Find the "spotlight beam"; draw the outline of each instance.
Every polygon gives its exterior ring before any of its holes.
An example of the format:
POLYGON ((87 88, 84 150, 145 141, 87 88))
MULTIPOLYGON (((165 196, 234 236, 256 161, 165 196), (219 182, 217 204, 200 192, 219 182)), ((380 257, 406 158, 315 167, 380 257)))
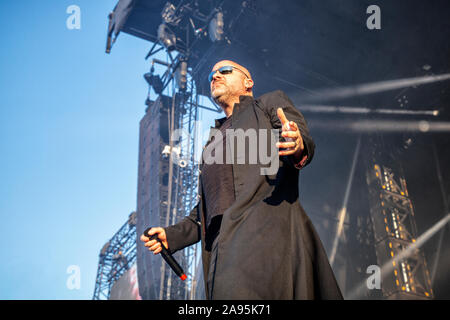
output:
POLYGON ((335 99, 341 99, 372 94, 382 92, 404 88, 423 85, 433 83, 449 80, 450 78, 450 72, 445 74, 410 78, 382 81, 358 85, 331 89, 316 90, 313 94, 306 96, 301 96, 298 98, 304 101, 327 101, 335 99))
POLYGON ((450 122, 442 121, 434 121, 422 120, 410 121, 378 120, 358 120, 354 121, 342 120, 316 120, 312 119, 308 121, 310 129, 323 130, 355 132, 363 133, 378 132, 389 132, 393 133, 398 132, 402 133, 405 132, 450 132, 450 122))
POLYGON ((413 110, 391 109, 380 109, 361 107, 343 106, 321 105, 303 105, 297 108, 304 113, 326 113, 349 114, 377 114, 384 115, 382 114, 393 115, 401 115, 414 116, 418 115, 427 116, 438 116, 440 112, 437 110, 413 110))
MULTIPOLYGON (((447 194, 445 190, 444 184, 437 152, 437 149, 434 140, 433 140, 432 144, 436 170, 437 175, 443 200, 444 208, 445 212, 450 212, 449 207, 447 200, 447 194)), ((437 268, 439 261, 442 244, 445 231, 445 227, 440 233, 436 254, 434 262, 432 269, 431 278, 431 284, 433 285, 435 278, 437 268)))
POLYGON ((343 226, 345 219, 347 210, 347 206, 351 188, 353 180, 354 174, 355 169, 360 148, 361 137, 359 135, 358 139, 354 154, 351 168, 346 188, 342 207, 339 213, 339 220, 337 228, 336 235, 333 242, 332 252, 330 258, 330 262, 331 266, 333 266, 336 254, 339 241, 343 230, 343 226))

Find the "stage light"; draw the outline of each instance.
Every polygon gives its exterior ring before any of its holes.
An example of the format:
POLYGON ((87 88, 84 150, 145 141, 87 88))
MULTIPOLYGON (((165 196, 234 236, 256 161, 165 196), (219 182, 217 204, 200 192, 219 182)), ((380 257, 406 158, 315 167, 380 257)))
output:
POLYGON ((177 69, 176 73, 176 77, 178 88, 179 86, 180 91, 184 91, 186 90, 187 78, 187 63, 186 61, 182 61, 177 69))
POLYGON ((166 145, 163 150, 162 153, 163 158, 166 158, 164 159, 168 158, 171 152, 171 149, 169 145, 166 145))
POLYGON ((161 14, 162 18, 164 22, 172 25, 177 26, 181 20, 181 18, 180 16, 176 16, 176 8, 172 3, 168 2, 167 2, 164 7, 161 14))
POLYGON ((175 35, 164 22, 158 28, 158 39, 160 42, 169 52, 172 51, 176 48, 176 37, 175 35))
POLYGON ((186 167, 187 165, 187 161, 185 160, 180 160, 178 163, 178 165, 182 168, 186 167))
POLYGON ((172 159, 173 163, 181 167, 181 168, 185 168, 188 164, 187 160, 183 159, 180 157, 181 153, 181 147, 179 146, 173 146, 171 149, 170 145, 166 145, 163 150, 162 153, 162 157, 167 160, 170 156, 172 159))
POLYGON ((420 121, 418 125, 419 129, 421 132, 425 132, 429 131, 430 127, 430 124, 426 121, 422 120, 424 121, 420 121))
POLYGON ((209 36, 211 41, 213 42, 220 41, 224 39, 224 28, 223 13, 220 11, 218 11, 215 16, 211 21, 209 24, 209 36))

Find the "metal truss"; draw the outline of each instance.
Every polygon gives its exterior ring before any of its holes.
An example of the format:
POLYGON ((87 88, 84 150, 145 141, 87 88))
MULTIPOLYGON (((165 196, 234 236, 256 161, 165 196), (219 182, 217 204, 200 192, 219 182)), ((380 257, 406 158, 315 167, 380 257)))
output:
MULTIPOLYGON (((180 173, 180 185, 179 196, 182 200, 181 212, 179 213, 183 216, 187 215, 196 205, 198 201, 198 188, 199 166, 195 158, 195 152, 197 147, 198 137, 198 128, 197 124, 198 118, 198 96, 196 93, 195 83, 191 76, 188 88, 190 92, 189 98, 187 102, 184 106, 183 113, 180 123, 180 128, 185 130, 186 134, 182 136, 180 140, 181 150, 181 157, 185 159, 185 167, 181 168, 180 173)), ((199 256, 198 245, 194 245, 186 248, 184 252, 185 257, 184 261, 186 264, 183 269, 187 272, 188 277, 185 281, 185 299, 193 299, 195 291, 194 280, 196 273, 196 262, 199 256)))
MULTIPOLYGON (((152 59, 152 67, 155 63, 162 65, 166 68, 163 72, 162 81, 165 94, 172 97, 171 102, 172 106, 169 110, 169 138, 176 130, 179 134, 176 141, 170 139, 170 145, 162 147, 170 154, 169 161, 167 161, 168 167, 164 167, 168 174, 168 188, 160 191, 161 199, 167 199, 160 211, 159 219, 162 226, 173 225, 189 214, 198 202, 198 185, 199 165, 195 157, 198 139, 197 125, 198 121, 198 107, 204 107, 198 104, 199 99, 191 69, 185 66, 186 77, 180 81, 182 62, 186 60, 180 55, 174 58, 169 57, 172 63, 165 63, 157 59, 152 59)), ((177 253, 177 259, 187 275, 187 279, 182 283, 163 262, 161 269, 160 287, 159 299, 193 299, 195 291, 195 278, 197 261, 199 257, 198 245, 185 248, 182 254, 177 253)), ((162 96, 164 92, 159 92, 157 100, 162 96)))
POLYGON ((416 241, 417 231, 415 222, 413 205, 409 197, 405 179, 397 174, 397 181, 392 168, 375 163, 368 173, 368 179, 371 196, 371 213, 375 237, 377 256, 379 263, 383 264, 387 262, 392 263, 393 269, 392 274, 387 275, 383 283, 383 295, 389 298, 405 298, 409 297, 429 299, 433 297, 430 278, 426 261, 421 250, 417 249, 410 255, 396 262, 394 258, 416 241))
POLYGON ((105 244, 100 253, 99 257, 99 261, 94 292, 93 300, 105 300, 109 299, 112 285, 129 269, 130 269, 136 260, 136 213, 132 212, 129 216, 128 220, 110 240, 105 244))

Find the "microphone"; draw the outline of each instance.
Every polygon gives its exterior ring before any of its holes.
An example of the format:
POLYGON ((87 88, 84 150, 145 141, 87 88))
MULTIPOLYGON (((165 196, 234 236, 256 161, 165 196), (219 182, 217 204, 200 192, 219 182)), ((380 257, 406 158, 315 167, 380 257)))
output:
POLYGON ((177 262, 173 257, 172 255, 165 247, 162 243, 157 234, 155 234, 151 236, 148 235, 148 231, 152 228, 150 227, 145 230, 143 234, 145 236, 150 238, 150 240, 156 240, 161 243, 161 246, 162 250, 160 253, 166 262, 180 279, 184 281, 187 277, 180 265, 177 262))

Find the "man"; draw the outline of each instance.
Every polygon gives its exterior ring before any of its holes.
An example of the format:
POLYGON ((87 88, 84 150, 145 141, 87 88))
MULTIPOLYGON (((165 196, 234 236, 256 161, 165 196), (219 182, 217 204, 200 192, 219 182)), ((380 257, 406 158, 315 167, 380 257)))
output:
MULTIPOLYGON (((298 171, 312 160, 315 146, 302 115, 283 92, 277 90, 254 100, 252 90, 254 83, 250 73, 246 68, 232 61, 224 60, 215 64, 209 77, 211 96, 223 109, 226 117, 216 120, 216 127, 226 138, 216 143, 216 147, 222 143, 233 163, 203 163, 200 168, 199 192, 200 201, 190 214, 177 224, 164 228, 156 227, 149 230, 148 235, 157 234, 164 246, 173 253, 201 240, 206 297, 210 299, 343 299, 321 243, 312 224, 298 201, 298 171), (280 149, 275 157, 279 166, 274 174, 261 175, 262 164, 244 163, 235 160, 241 155, 231 153, 226 129, 238 131, 278 129, 284 139, 275 144, 280 149)), ((161 244, 142 235, 141 239, 154 254, 161 252, 161 244)), ((252 155, 246 150, 245 159, 252 155)), ((205 148, 213 143, 212 137, 205 148)))

